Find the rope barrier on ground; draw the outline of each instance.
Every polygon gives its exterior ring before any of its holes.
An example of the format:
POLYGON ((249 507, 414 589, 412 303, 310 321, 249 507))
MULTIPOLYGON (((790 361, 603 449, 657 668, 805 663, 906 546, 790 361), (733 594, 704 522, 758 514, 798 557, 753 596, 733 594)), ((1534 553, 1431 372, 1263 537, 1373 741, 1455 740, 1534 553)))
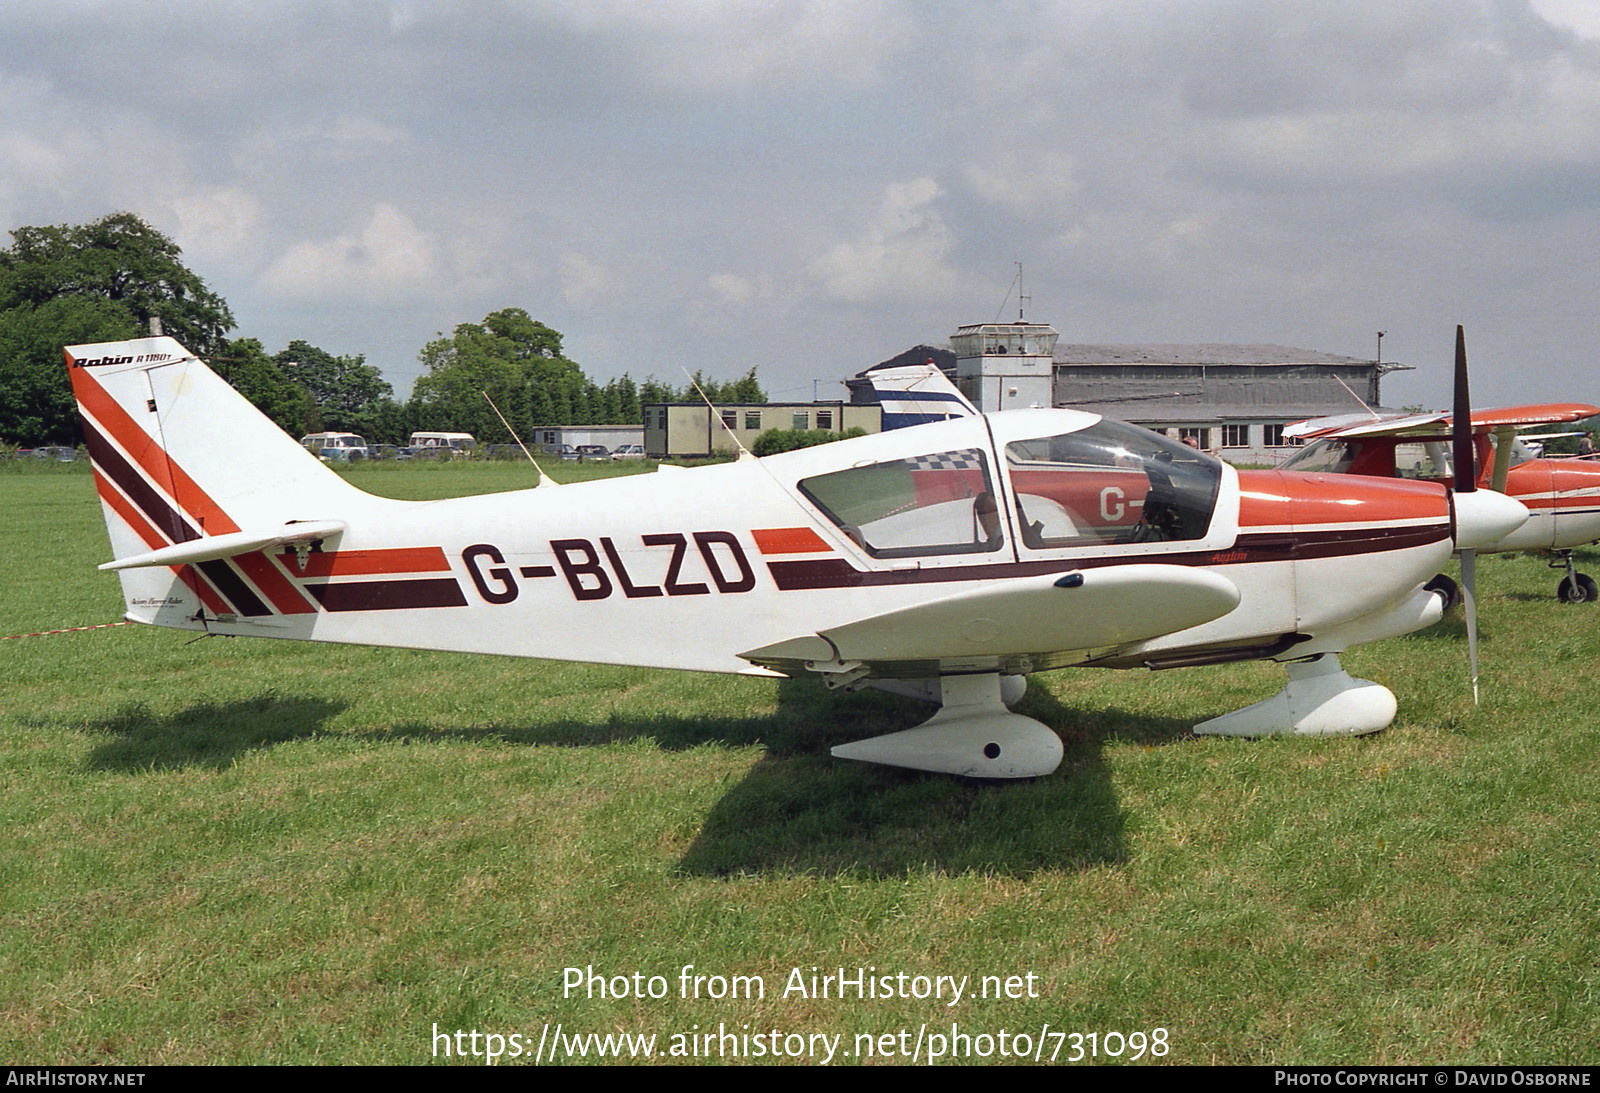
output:
POLYGON ((123 620, 116 622, 44 631, 34 633, 13 635, 0 637, 0 640, 13 640, 23 638, 107 628, 133 624, 131 620, 123 620))

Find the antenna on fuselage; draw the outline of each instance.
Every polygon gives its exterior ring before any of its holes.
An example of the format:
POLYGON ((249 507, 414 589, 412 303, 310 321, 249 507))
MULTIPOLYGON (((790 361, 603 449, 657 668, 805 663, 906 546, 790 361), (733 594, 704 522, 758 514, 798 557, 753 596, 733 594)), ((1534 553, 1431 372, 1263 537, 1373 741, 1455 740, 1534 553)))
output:
POLYGON ((542 468, 537 462, 516 431, 498 408, 494 401, 486 391, 481 391, 484 397, 523 453, 534 467, 539 476, 539 481, 535 488, 559 485, 542 468))

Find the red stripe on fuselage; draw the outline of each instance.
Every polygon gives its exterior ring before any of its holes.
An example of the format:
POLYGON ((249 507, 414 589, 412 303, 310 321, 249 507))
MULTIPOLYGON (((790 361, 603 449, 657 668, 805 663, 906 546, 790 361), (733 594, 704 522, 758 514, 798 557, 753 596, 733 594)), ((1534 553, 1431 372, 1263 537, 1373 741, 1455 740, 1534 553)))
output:
POLYGON ((304 569, 296 554, 288 552, 278 554, 277 558, 291 574, 306 578, 448 571, 451 567, 441 547, 420 547, 307 553, 304 558, 304 569))
POLYGON ((761 554, 791 554, 825 552, 832 550, 831 546, 809 527, 794 527, 792 528, 762 529, 753 530, 751 534, 761 554))
POLYGON ((266 597, 278 612, 284 614, 316 613, 316 606, 310 602, 301 590, 284 576, 283 572, 262 552, 258 551, 236 556, 231 559, 266 597))

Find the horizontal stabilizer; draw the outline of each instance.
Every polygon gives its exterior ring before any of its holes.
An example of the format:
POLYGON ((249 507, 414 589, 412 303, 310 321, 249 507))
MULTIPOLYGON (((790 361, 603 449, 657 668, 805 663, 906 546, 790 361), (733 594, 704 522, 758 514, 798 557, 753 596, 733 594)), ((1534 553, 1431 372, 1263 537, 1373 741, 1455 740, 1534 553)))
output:
POLYGON ((213 536, 206 536, 100 565, 99 570, 116 570, 196 564, 293 544, 328 538, 344 531, 346 526, 342 521, 324 520, 320 521, 297 521, 267 530, 242 531, 213 536))

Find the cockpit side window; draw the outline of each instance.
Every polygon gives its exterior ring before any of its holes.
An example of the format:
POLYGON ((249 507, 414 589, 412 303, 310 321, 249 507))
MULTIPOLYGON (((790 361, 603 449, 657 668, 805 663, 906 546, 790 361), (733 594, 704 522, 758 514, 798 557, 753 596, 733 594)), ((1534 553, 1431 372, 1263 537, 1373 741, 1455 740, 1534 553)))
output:
POLYGON ((1080 431, 1007 444, 1005 460, 1017 502, 1020 533, 1026 547, 1049 548, 1116 543, 1192 540, 1206 535, 1220 488, 1221 467, 1216 459, 1163 436, 1117 422, 1103 421, 1080 431))
POLYGON ((1452 456, 1450 442, 1446 440, 1402 441, 1394 446, 1394 472, 1397 477, 1441 481, 1449 481, 1452 476, 1452 456))
POLYGON ((1317 441, 1304 447, 1282 464, 1280 469, 1309 473, 1350 473, 1354 455, 1354 447, 1343 439, 1317 441))
MULTIPOLYGON (((1515 467, 1540 457, 1538 452, 1531 447, 1519 437, 1512 437, 1510 441, 1511 447, 1511 454, 1508 466, 1515 467)), ((1495 443, 1497 449, 1500 441, 1496 436, 1495 443)))
POLYGON ((801 492, 846 534, 872 556, 890 558, 996 551, 1002 545, 1001 522, 984 451, 973 448, 872 464, 808 478, 797 483, 801 492))

